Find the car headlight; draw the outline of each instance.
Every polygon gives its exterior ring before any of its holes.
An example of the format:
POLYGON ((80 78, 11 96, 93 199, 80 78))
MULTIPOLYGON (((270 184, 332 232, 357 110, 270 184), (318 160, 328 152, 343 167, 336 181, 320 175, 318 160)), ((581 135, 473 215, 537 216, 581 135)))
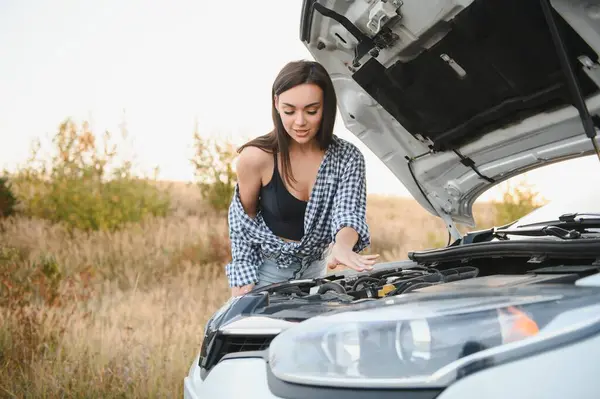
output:
POLYGON ((508 289, 502 294, 478 293, 454 295, 430 294, 409 294, 387 300, 384 305, 365 304, 357 310, 315 317, 279 334, 272 342, 269 349, 269 362, 273 375, 285 381, 302 384, 353 387, 443 387, 471 372, 579 340, 586 335, 600 333, 600 290, 594 289, 588 290, 544 287, 508 289))

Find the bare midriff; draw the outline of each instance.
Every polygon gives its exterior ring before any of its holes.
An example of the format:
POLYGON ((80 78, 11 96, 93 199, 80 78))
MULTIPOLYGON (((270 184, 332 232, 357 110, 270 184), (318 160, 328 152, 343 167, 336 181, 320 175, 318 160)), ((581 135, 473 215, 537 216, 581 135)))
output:
POLYGON ((290 242, 299 243, 300 241, 293 240, 282 237, 277 236, 281 239, 287 242, 290 242))

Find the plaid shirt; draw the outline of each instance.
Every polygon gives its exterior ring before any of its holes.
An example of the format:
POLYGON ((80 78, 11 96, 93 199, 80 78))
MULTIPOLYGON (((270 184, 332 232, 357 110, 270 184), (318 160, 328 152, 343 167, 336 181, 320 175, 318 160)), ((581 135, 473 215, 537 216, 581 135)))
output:
POLYGON ((344 227, 351 227, 358 233, 359 239, 352 250, 359 252, 370 245, 370 235, 366 220, 366 174, 364 157, 356 146, 334 135, 333 141, 326 152, 317 174, 316 181, 307 205, 304 221, 304 235, 300 242, 287 242, 278 237, 266 226, 259 208, 256 216, 253 220, 244 212, 239 195, 239 187, 236 185, 228 216, 232 256, 232 261, 225 267, 230 287, 258 283, 258 269, 266 257, 276 260, 279 269, 301 264, 293 277, 298 279, 311 263, 322 258, 324 252, 335 237, 338 231, 344 227))

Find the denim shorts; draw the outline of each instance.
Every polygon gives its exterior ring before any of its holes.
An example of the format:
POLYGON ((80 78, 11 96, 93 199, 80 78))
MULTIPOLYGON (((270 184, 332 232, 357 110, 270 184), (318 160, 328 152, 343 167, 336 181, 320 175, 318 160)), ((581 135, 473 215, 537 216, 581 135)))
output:
MULTIPOLYGON (((297 270, 301 267, 300 263, 290 265, 289 267, 279 269, 277 266, 276 260, 269 258, 265 258, 258 270, 258 276, 259 280, 255 287, 257 288, 276 283, 288 281, 294 279, 297 270)), ((299 278, 302 279, 309 279, 323 277, 326 272, 326 264, 327 260, 324 255, 323 258, 312 262, 299 278)))

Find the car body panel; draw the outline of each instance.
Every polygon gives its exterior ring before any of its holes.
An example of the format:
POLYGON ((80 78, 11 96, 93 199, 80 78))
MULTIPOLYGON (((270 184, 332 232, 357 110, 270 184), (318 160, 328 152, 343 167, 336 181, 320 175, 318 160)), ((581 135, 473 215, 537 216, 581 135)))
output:
POLYGON ((596 336, 590 339, 520 360, 481 371, 473 374, 449 386, 437 399, 467 399, 484 398, 488 399, 513 398, 542 398, 555 399, 568 397, 572 398, 591 399, 600 397, 600 387, 593 382, 600 371, 600 364, 596 361, 600 353, 600 336, 596 336))
POLYGON ((266 366, 265 361, 261 358, 244 358, 242 359, 233 359, 221 361, 211 372, 209 376, 203 382, 199 377, 199 368, 195 362, 196 368, 193 369, 184 382, 184 398, 188 399, 221 398, 243 398, 278 399, 279 397, 272 394, 267 383, 266 366))
MULTIPOLYGON (((403 17, 389 29, 402 37, 394 45, 380 51, 377 58, 366 55, 359 59, 361 67, 352 67, 357 41, 339 22, 313 11, 309 31, 304 43, 314 58, 330 72, 336 89, 341 117, 348 130, 358 137, 398 178, 420 204, 431 213, 442 218, 456 239, 460 234, 455 228, 456 222, 474 226, 472 205, 483 192, 502 181, 544 165, 594 154, 594 149, 591 141, 584 133, 578 110, 570 104, 549 108, 536 114, 531 111, 523 119, 515 115, 510 122, 483 133, 471 132, 473 138, 444 149, 432 150, 434 142, 418 131, 411 131, 401 123, 400 116, 392 114, 394 104, 384 106, 372 96, 386 89, 374 83, 370 95, 359 82, 359 74, 371 61, 382 65, 373 69, 374 74, 386 74, 395 63, 407 63, 434 47, 430 33, 442 24, 449 26, 451 20, 478 1, 444 0, 426 2, 405 0, 398 9, 403 17)), ((590 57, 600 50, 600 21, 586 9, 583 2, 556 0, 551 3, 560 15, 589 47, 590 57)), ((319 3, 340 14, 365 32, 365 13, 380 1, 361 1, 332 0, 319 3)), ((587 105, 591 114, 600 113, 600 94, 594 94, 587 97, 587 105)), ((440 34, 433 42, 441 43, 445 34, 440 34)), ((461 97, 457 94, 456 102, 461 102, 461 97)), ((517 62, 510 67, 519 68, 517 62)), ((313 2, 306 0, 305 5, 313 2)))
MULTIPOLYGON (((501 398, 526 399, 535 398, 556 399, 570 397, 581 399, 594 399, 600 396, 600 386, 593 383, 600 370, 600 364, 597 360, 600 355, 600 335, 586 340, 484 370, 476 372, 461 379, 444 389, 436 399, 472 399, 485 397, 490 399, 501 398)), ((192 376, 199 373, 192 369, 184 384, 184 398, 189 399, 218 398, 274 399, 283 398, 298 398, 297 391, 290 390, 289 394, 278 396, 273 394, 269 388, 266 364, 264 358, 229 359, 219 363, 204 382, 192 376)), ((345 398, 347 394, 341 390, 337 395, 331 391, 327 393, 330 399, 345 398)), ((368 390, 364 390, 361 396, 366 399, 380 397, 376 395, 370 395, 368 390)), ((412 398, 409 393, 401 397, 412 398)))

